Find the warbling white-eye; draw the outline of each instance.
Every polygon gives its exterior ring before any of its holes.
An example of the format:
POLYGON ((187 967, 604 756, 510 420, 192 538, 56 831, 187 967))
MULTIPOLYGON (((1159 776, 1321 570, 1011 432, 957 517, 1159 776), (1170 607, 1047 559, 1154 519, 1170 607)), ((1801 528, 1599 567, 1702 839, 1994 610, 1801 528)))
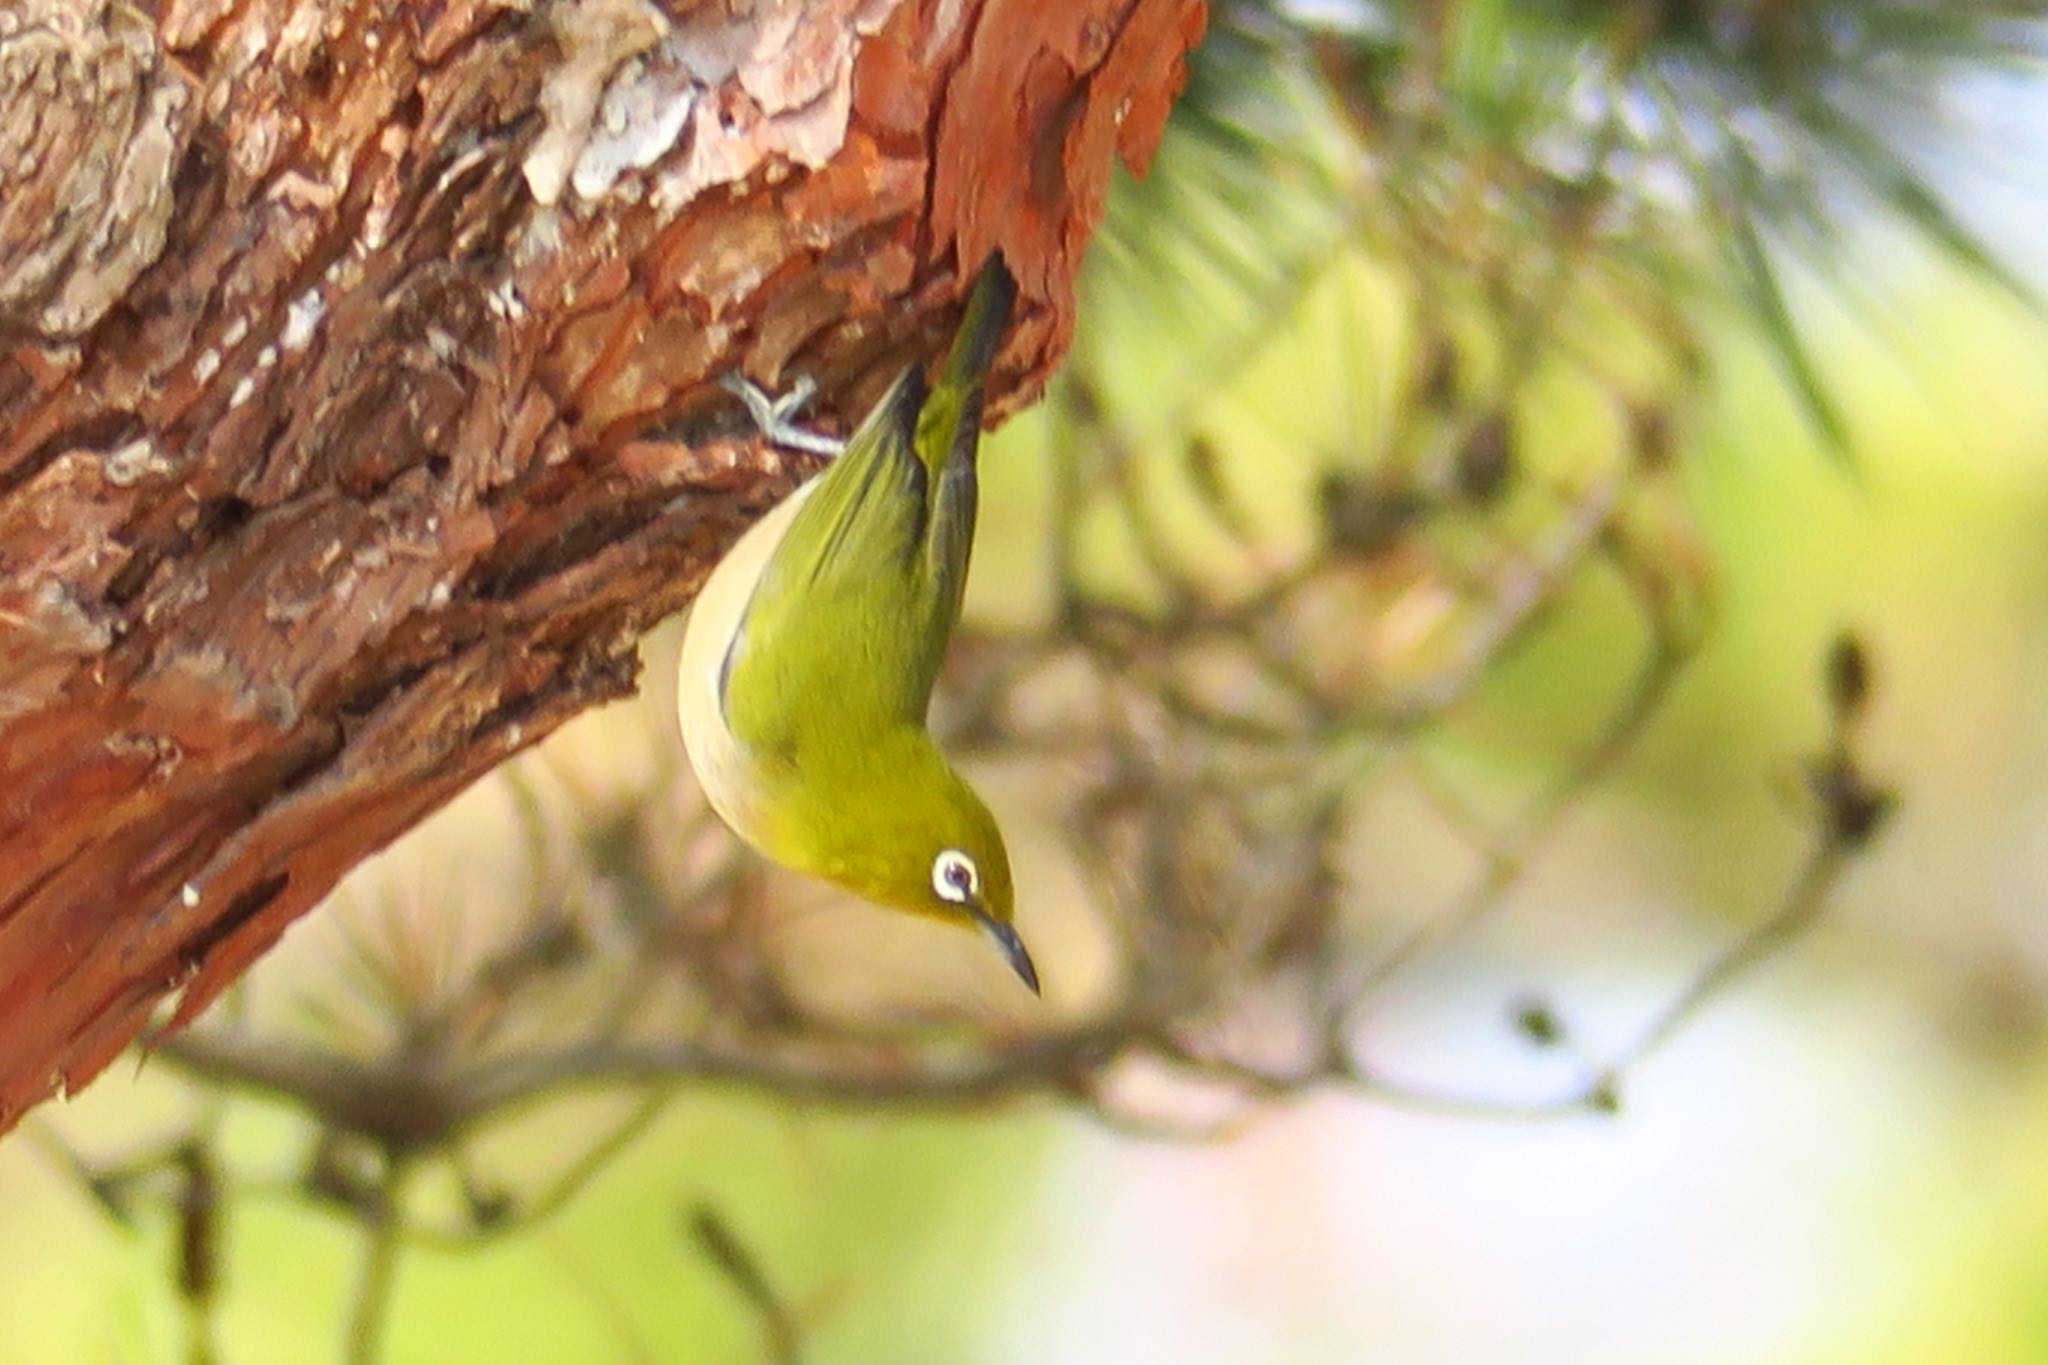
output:
MULTIPOLYGON (((945 365, 929 388, 919 365, 900 376, 825 469, 747 531, 711 574, 691 610, 680 659, 678 709, 686 750, 711 807, 750 845, 783 866, 825 879, 881 906, 980 929, 1033 991, 1039 989, 1034 965, 1013 925, 1014 885, 1004 841, 986 805, 942 754, 926 730, 929 699, 961 607, 976 520, 978 447, 985 380, 1010 318, 1016 284, 998 254, 980 270, 945 365)), ((796 445, 780 428, 781 405, 767 412, 756 394, 750 403, 772 439, 796 445)))

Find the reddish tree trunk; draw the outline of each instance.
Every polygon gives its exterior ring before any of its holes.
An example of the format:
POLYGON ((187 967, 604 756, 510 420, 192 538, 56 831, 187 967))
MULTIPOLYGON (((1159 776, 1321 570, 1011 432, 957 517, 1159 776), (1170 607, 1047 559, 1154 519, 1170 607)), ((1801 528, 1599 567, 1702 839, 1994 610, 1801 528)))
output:
POLYGON ((960 276, 1001 247, 1022 279, 1025 312, 999 366, 1000 408, 1041 382, 1071 333, 1072 276, 1118 155, 1142 170, 1204 20, 1201 0, 241 0, 20 0, 0 8, 0 1133, 38 1098, 96 1073, 176 991, 180 1021, 205 1004, 353 865, 488 769, 584 708, 633 689, 640 633, 686 603, 719 551, 799 473, 749 438, 715 379, 736 366, 773 385, 797 369, 821 380, 823 420, 845 419, 944 333, 960 276))

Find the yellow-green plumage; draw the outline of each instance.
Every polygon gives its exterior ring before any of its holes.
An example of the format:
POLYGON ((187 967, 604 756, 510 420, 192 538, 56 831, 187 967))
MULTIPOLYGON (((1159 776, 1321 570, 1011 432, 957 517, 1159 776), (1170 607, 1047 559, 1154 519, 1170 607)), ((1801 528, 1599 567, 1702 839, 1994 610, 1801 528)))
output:
POLYGON ((686 747, 711 804, 742 836, 778 863, 828 879, 884 906, 980 926, 993 936, 1033 988, 1036 977, 1011 925, 1014 898, 1007 853, 994 819, 925 731, 930 695, 958 617, 970 558, 977 503, 976 459, 985 379, 1010 316, 1016 286, 998 256, 979 274, 946 364, 929 390, 917 368, 900 377, 828 468, 748 532, 707 581, 686 630, 678 705, 686 747))

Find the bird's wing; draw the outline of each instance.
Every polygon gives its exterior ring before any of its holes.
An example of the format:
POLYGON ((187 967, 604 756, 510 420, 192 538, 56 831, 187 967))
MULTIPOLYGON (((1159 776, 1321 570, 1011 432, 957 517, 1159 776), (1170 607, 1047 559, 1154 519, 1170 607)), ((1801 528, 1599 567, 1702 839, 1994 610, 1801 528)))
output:
POLYGON ((973 404, 976 428, 970 431, 964 447, 941 465, 922 552, 921 574, 928 613, 924 638, 929 648, 915 661, 914 673, 927 698, 942 664, 944 653, 960 614, 969 570, 977 517, 978 481, 974 436, 978 431, 979 402, 973 404))
POLYGON ((927 469, 933 485, 930 520, 925 540, 922 573, 930 613, 925 638, 931 649, 917 660, 916 674, 927 698, 961 609, 975 531, 978 495, 977 457, 987 378, 1013 310, 1017 285, 999 253, 985 261, 969 297, 958 332, 937 381, 917 414, 914 443, 920 463, 927 469))
POLYGON ((801 509, 763 581, 761 597, 775 598, 836 590, 844 581, 876 575, 914 562, 925 533, 929 512, 928 473, 910 442, 926 388, 914 367, 900 376, 820 479, 806 506, 801 509))
POLYGON ((829 695, 829 713, 854 726, 923 716, 930 686, 893 659, 918 650, 925 612, 918 607, 925 535, 930 521, 929 478, 910 441, 924 386, 913 370, 897 382, 811 489, 765 564, 733 636, 720 681, 727 720, 737 738, 758 753, 788 752, 797 744, 806 717, 829 695))
POLYGON ((938 382, 929 392, 915 366, 896 382, 818 481, 765 567, 733 639, 723 681, 728 721, 737 737, 756 750, 793 752, 802 746, 803 727, 828 714, 840 728, 922 723, 950 635, 959 615, 974 534, 977 490, 976 461, 984 382, 1010 315, 1016 286, 1000 257, 992 257, 980 273, 938 382))

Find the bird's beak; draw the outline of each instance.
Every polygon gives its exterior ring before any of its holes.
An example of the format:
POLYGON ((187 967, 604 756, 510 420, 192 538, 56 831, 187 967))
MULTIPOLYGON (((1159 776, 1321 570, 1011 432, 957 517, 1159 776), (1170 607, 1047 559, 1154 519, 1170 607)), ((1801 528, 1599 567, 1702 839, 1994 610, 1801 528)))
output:
POLYGON ((979 906, 969 906, 972 916, 987 938, 992 941, 1012 968, 1034 995, 1041 994, 1040 982, 1032 959, 1021 938, 1013 927, 995 919, 979 906))

